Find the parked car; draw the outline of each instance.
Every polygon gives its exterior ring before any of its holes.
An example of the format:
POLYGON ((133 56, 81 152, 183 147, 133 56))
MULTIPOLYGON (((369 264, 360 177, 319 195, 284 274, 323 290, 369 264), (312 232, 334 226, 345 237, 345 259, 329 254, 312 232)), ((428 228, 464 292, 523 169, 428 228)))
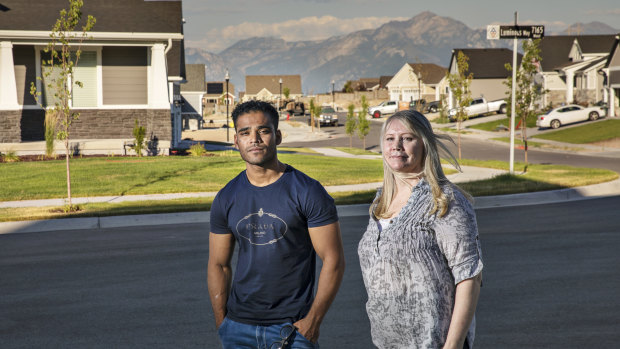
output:
MULTIPOLYGON (((338 113, 331 107, 322 107, 321 113, 320 114, 318 118, 315 117, 315 124, 325 125, 338 126, 339 125, 338 120, 338 113)), ((312 119, 308 118, 308 125, 311 125, 311 120, 312 119)))
POLYGON ((410 102, 409 109, 412 110, 419 110, 424 113, 434 113, 438 111, 441 105, 441 101, 437 100, 438 101, 427 102, 423 99, 419 100, 418 100, 410 102))
MULTIPOLYGON (((502 99, 488 102, 484 97, 473 99, 469 106, 465 107, 465 111, 468 116, 472 116, 481 115, 487 114, 495 112, 499 114, 505 114, 507 109, 507 103, 502 99)), ((458 109, 454 108, 449 110, 449 117, 451 121, 455 121, 456 117, 457 110, 458 109)))
POLYGON ((383 115, 387 114, 391 114, 395 113, 398 109, 398 102, 396 101, 385 101, 376 106, 370 107, 368 109, 368 114, 372 116, 374 118, 379 118, 383 115))
POLYGON ((563 125, 583 121, 589 120, 593 121, 605 115, 605 109, 598 106, 590 107, 586 108, 579 105, 572 104, 553 109, 542 115, 538 116, 536 124, 539 128, 549 127, 553 129, 556 129, 563 125))

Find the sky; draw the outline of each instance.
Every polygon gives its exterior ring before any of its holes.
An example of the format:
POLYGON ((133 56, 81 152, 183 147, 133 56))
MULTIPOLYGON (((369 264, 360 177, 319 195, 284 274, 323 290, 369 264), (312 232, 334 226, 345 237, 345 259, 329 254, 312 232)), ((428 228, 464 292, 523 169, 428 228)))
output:
POLYGON ((563 30, 570 25, 578 22, 587 23, 594 21, 602 22, 620 30, 620 0, 515 0, 511 1, 499 0, 438 0, 426 1, 404 0, 191 0, 183 0, 183 15, 186 21, 184 28, 186 47, 202 48, 214 53, 218 53, 238 41, 256 36, 271 36, 284 39, 288 41, 319 40, 364 29, 373 29, 392 20, 407 20, 424 11, 430 11, 438 15, 452 18, 462 22, 473 29, 485 28, 490 24, 514 24, 514 12, 518 11, 518 23, 523 25, 544 24, 546 33, 563 30))

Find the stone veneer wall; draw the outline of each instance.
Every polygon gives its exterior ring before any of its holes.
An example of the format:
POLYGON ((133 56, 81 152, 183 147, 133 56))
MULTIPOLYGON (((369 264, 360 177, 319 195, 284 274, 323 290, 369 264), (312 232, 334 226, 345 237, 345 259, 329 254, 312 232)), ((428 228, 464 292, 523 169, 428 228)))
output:
MULTIPOLYGON (((74 110, 81 113, 80 118, 74 121, 70 130, 70 139, 106 139, 133 138, 132 132, 136 118, 141 125, 146 127, 146 132, 147 139, 154 137, 161 141, 170 141, 172 134, 172 126, 170 110, 166 109, 100 109, 74 110)), ((44 140, 44 112, 40 110, 17 110, 15 111, 0 111, 0 143, 13 143, 44 140)))
POLYGON ((0 113, 0 143, 16 143, 21 141, 21 118, 22 110, 14 110, 8 111, 3 109, 0 113))

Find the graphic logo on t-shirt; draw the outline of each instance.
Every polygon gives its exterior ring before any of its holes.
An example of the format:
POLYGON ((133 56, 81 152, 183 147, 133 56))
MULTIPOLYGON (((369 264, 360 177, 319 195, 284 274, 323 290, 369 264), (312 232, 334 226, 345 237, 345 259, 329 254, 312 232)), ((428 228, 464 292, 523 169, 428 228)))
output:
POLYGON ((237 231, 240 236, 246 238, 251 244, 258 245, 266 245, 273 244, 284 237, 288 229, 287 224, 275 214, 264 212, 261 207, 258 212, 250 214, 244 217, 237 223, 236 228, 237 231))

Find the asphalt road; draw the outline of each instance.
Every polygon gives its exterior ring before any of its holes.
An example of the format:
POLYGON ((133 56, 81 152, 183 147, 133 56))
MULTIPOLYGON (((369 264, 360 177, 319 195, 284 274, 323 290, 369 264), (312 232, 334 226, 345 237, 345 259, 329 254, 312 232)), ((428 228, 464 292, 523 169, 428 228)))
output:
MULTIPOLYGON (((208 226, 184 225, 4 235, 0 236, 0 343, 2 348, 218 348, 208 297, 205 272, 208 256, 208 226)), ((484 281, 479 304, 476 348, 579 348, 616 347, 620 339, 620 302, 618 298, 620 250, 620 196, 559 204, 477 210, 485 266, 484 281)), ((347 264, 343 285, 322 327, 321 344, 323 348, 370 348, 369 325, 364 308, 365 296, 356 251, 359 239, 367 223, 367 217, 341 217, 347 264)))
MULTIPOLYGON (((557 164, 581 167, 609 169, 620 173, 620 159, 598 156, 594 153, 586 155, 565 152, 543 151, 530 148, 528 152, 528 162, 536 164, 557 164)), ((469 137, 462 137, 462 157, 467 159, 509 161, 509 145, 496 142, 490 142, 469 137)), ((349 138, 345 133, 343 125, 336 127, 323 127, 322 131, 332 134, 333 138, 319 141, 307 142, 294 142, 283 144, 287 146, 310 147, 328 147, 332 146, 343 147, 349 147, 349 138)), ((379 150, 380 129, 385 119, 372 120, 370 133, 366 136, 366 149, 379 150)), ((520 162, 524 161, 524 150, 515 148, 515 161, 520 162)), ((362 141, 356 136, 352 136, 353 146, 361 149, 362 141)), ((456 146, 449 145, 450 149, 456 157, 457 153, 456 146)), ((457 137, 453 136, 455 142, 457 137)))

